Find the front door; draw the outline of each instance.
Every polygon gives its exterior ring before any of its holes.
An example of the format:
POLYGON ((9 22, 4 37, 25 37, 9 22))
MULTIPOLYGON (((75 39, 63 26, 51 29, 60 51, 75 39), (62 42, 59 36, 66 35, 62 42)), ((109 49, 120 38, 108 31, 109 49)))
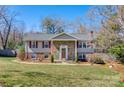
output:
POLYGON ((66 57, 66 48, 62 48, 62 59, 65 59, 66 57))
POLYGON ((62 45, 61 44, 60 49, 59 59, 61 60, 65 59, 64 60, 66 59, 67 61, 68 57, 68 46, 66 45, 62 45))

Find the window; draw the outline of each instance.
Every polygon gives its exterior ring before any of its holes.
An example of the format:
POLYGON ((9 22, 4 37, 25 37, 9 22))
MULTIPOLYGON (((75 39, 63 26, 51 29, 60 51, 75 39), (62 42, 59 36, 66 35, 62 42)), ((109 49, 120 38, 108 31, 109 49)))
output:
POLYGON ((32 48, 35 48, 36 44, 35 46, 35 41, 33 41, 32 48))
POLYGON ((49 57, 48 53, 44 55, 44 58, 48 58, 49 57))
POLYGON ((37 55, 33 53, 32 55, 32 59, 34 59, 38 56, 37 55))
POLYGON ((82 59, 82 53, 78 53, 78 59, 82 59))
POLYGON ((44 41, 44 48, 49 48, 49 42, 48 41, 44 41))
POLYGON ((86 48, 86 44, 87 43, 83 42, 83 48, 86 48))
POLYGON ((30 41, 29 43, 29 47, 32 48, 38 48, 38 41, 30 41))
POLYGON ((82 42, 78 42, 78 48, 82 48, 82 42))
POLYGON ((82 58, 85 59, 86 59, 86 55, 84 54, 82 54, 82 58))

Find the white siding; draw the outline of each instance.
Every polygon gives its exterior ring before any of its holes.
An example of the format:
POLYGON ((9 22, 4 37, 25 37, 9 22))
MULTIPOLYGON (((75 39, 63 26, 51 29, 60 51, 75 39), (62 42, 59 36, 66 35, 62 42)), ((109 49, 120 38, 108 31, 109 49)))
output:
POLYGON ((29 42, 25 42, 25 51, 29 53, 49 53, 50 52, 50 48, 42 48, 42 42, 40 40, 38 43, 38 48, 29 48, 29 42))
POLYGON ((94 51, 94 49, 92 48, 79 48, 77 49, 78 53, 93 53, 94 51))

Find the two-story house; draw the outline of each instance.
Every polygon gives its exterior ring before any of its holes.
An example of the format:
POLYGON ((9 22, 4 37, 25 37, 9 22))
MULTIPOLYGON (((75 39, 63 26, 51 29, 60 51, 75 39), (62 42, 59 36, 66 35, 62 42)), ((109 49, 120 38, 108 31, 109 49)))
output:
POLYGON ((26 58, 29 59, 36 59, 45 60, 45 59, 49 60, 51 57, 51 55, 53 55, 55 60, 60 60, 58 61, 65 60, 76 60, 74 59, 78 58, 78 60, 82 61, 87 59, 87 55, 90 54, 94 53, 94 46, 95 48, 93 41, 95 37, 93 31, 85 33, 68 33, 52 34, 48 34, 44 33, 38 34, 34 33, 32 34, 28 34, 24 36, 25 48, 26 58))

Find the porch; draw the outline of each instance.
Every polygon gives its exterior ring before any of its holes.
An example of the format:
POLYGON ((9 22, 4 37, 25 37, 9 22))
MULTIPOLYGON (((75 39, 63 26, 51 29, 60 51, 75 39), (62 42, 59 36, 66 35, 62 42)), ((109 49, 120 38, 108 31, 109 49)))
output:
POLYGON ((75 40, 72 41, 72 40, 67 41, 53 40, 51 42, 51 55, 53 55, 55 60, 63 61, 66 60, 75 60, 77 56, 77 41, 75 40))

